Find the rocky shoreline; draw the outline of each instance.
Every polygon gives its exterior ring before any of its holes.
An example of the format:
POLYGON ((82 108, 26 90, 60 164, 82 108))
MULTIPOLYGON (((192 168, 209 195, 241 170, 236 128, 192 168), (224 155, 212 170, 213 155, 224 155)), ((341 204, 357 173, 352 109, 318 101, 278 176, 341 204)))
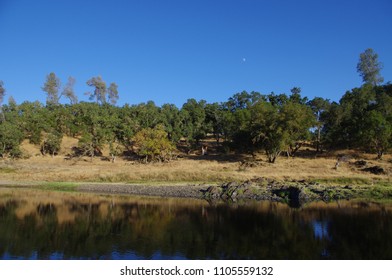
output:
POLYGON ((392 199, 392 186, 354 186, 348 185, 344 186, 338 185, 332 186, 303 180, 297 181, 283 181, 265 178, 258 178, 242 182, 230 182, 218 185, 204 184, 191 184, 187 183, 181 184, 150 184, 100 183, 63 183, 64 187, 59 186, 53 187, 49 186, 45 186, 45 183, 24 183, 0 182, 0 187, 35 188, 39 189, 52 190, 86 192, 146 196, 190 198, 204 199, 210 201, 217 201, 219 200, 228 202, 251 201, 256 201, 263 200, 286 203, 292 207, 299 207, 304 204, 314 201, 326 201, 357 199, 392 199), (68 184, 72 184, 70 189, 68 184))
POLYGON ((250 200, 266 200, 286 203, 293 207, 299 207, 307 203, 314 201, 324 201, 326 202, 338 200, 361 199, 392 199, 392 186, 385 187, 377 186, 352 186, 348 185, 344 186, 328 186, 315 182, 308 182, 304 180, 298 181, 281 181, 263 178, 258 178, 240 183, 232 182, 224 184, 220 186, 211 186, 205 192, 203 198, 211 200, 221 199, 227 201, 250 200))
POLYGON ((193 198, 204 199, 210 201, 217 201, 219 200, 229 202, 252 201, 259 201, 263 200, 286 203, 292 207, 299 207, 307 203, 314 201, 324 201, 326 202, 338 200, 361 199, 392 199, 392 186, 383 187, 379 186, 324 185, 316 182, 311 182, 303 180, 297 181, 285 181, 263 178, 259 178, 241 182, 230 182, 218 185, 196 184, 172 185, 134 185, 112 184, 84 184, 77 187, 76 191, 83 191, 99 193, 126 194, 148 196, 170 197, 193 198))

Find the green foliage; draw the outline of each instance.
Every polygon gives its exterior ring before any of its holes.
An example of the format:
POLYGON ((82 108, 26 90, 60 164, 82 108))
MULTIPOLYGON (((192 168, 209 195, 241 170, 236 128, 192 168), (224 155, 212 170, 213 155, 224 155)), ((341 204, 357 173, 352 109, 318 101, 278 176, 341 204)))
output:
POLYGON ((41 145, 41 152, 44 156, 47 153, 51 154, 53 156, 59 152, 60 150, 61 143, 63 136, 61 133, 54 132, 52 133, 48 133, 45 138, 45 139, 41 145))
POLYGON ((392 122, 388 121, 385 117, 381 112, 375 110, 371 110, 366 114, 365 119, 362 141, 363 146, 369 148, 377 153, 377 158, 381 159, 384 154, 392 145, 392 122))
POLYGON ((295 98, 286 98, 285 95, 280 95, 277 99, 275 95, 271 95, 267 98, 261 99, 250 108, 250 133, 255 149, 264 149, 267 155, 269 162, 273 163, 283 150, 292 155, 297 151, 304 141, 308 140, 310 135, 310 129, 315 122, 313 113, 309 107, 305 105, 306 99, 301 98, 299 94, 299 89, 294 88, 295 98))
POLYGON ((363 79, 363 83, 368 83, 374 86, 383 82, 384 79, 381 77, 380 72, 382 68, 382 64, 378 61, 378 55, 371 48, 367 48, 364 52, 360 54, 360 59, 357 65, 357 70, 360 75, 363 79))
POLYGON ((367 151, 375 151, 379 159, 390 149, 392 139, 391 135, 392 125, 392 87, 388 85, 374 87, 370 84, 366 84, 359 88, 355 88, 345 94, 338 104, 333 102, 330 107, 325 118, 326 122, 324 128, 326 139, 330 147, 338 147, 361 148, 367 151))
POLYGON ((7 90, 5 90, 3 81, 0 80, 0 107, 2 103, 5 95, 5 91, 7 90))
POLYGON ((175 143, 179 141, 182 135, 181 126, 182 121, 180 111, 174 104, 164 104, 161 108, 160 113, 162 117, 162 123, 168 135, 168 139, 173 142, 175 143))
POLYGON ((60 98, 58 94, 60 89, 61 84, 60 80, 56 75, 56 74, 52 72, 46 77, 46 81, 42 89, 43 91, 47 93, 47 105, 58 105, 59 103, 59 98, 60 98))
POLYGON ((0 123, 0 153, 1 157, 5 158, 9 157, 14 158, 20 157, 22 153, 21 154, 20 147, 19 147, 21 143, 24 138, 23 132, 20 130, 18 126, 8 122, 2 122, 4 123, 0 123))
POLYGON ((321 138, 322 132, 323 126, 324 128, 325 120, 326 112, 327 112, 331 105, 330 100, 319 97, 316 97, 313 99, 306 103, 309 106, 313 113, 315 118, 314 129, 315 127, 316 148, 317 152, 321 151, 321 146, 322 142, 321 138))
POLYGON ((17 114, 18 118, 15 122, 17 121, 19 126, 25 132, 25 137, 29 139, 31 143, 39 145, 41 142, 42 132, 49 131, 49 129, 53 120, 48 113, 49 111, 44 107, 37 101, 35 102, 24 102, 18 106, 17 114))
POLYGON ((197 144, 201 139, 205 137, 207 132, 206 119, 206 115, 205 111, 206 101, 202 100, 198 102, 194 99, 188 99, 186 103, 182 105, 181 112, 181 117, 183 121, 182 124, 182 130, 186 138, 190 143, 197 144))
POLYGON ((167 136, 167 134, 162 126, 158 126, 154 128, 145 128, 139 131, 133 138, 136 153, 140 156, 144 158, 145 162, 158 161, 167 161, 172 159, 174 155, 175 150, 175 146, 171 143, 167 136))
POLYGON ((209 130, 212 131, 213 135, 217 142, 219 142, 220 138, 225 135, 224 126, 225 128, 224 120, 225 122, 224 113, 221 106, 219 103, 213 103, 211 104, 206 104, 205 110, 206 118, 206 123, 209 130))
POLYGON ((301 147, 304 142, 310 139, 310 128, 316 123, 315 118, 310 108, 303 104, 295 102, 290 101, 281 107, 280 112, 283 130, 287 135, 286 143, 288 147, 287 152, 292 155, 301 147))
POLYGON ((116 139, 117 124, 119 123, 118 113, 118 109, 108 104, 101 105, 94 103, 77 103, 76 122, 79 125, 82 136, 79 142, 79 149, 81 154, 90 156, 92 159, 97 154, 102 154, 101 150, 104 144, 115 141, 116 139))
POLYGON ((258 148, 264 149, 267 155, 269 163, 274 163, 276 159, 282 151, 288 148, 289 137, 288 133, 284 129, 284 125, 282 117, 279 113, 279 107, 275 106, 268 102, 262 101, 257 103, 251 108, 252 116, 252 121, 251 132, 252 138, 254 145, 258 148))

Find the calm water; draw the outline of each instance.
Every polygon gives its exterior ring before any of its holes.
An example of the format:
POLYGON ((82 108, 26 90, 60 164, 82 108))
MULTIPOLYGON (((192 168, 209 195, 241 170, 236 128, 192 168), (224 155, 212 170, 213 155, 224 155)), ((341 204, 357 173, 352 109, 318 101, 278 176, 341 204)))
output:
POLYGON ((392 204, 382 204, 358 202, 314 203, 300 209, 294 209, 280 203, 260 202, 244 205, 211 204, 198 200, 142 198, 125 196, 109 196, 86 194, 51 193, 42 191, 0 189, 0 259, 392 259, 392 204))

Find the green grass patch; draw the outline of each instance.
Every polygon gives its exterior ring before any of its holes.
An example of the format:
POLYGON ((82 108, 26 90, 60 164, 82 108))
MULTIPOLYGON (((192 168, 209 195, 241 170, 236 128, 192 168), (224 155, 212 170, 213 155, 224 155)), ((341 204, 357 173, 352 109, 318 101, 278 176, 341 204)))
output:
POLYGON ((55 191, 70 192, 76 191, 76 187, 79 185, 77 183, 67 182, 47 182, 49 183, 44 183, 39 186, 38 189, 55 191))

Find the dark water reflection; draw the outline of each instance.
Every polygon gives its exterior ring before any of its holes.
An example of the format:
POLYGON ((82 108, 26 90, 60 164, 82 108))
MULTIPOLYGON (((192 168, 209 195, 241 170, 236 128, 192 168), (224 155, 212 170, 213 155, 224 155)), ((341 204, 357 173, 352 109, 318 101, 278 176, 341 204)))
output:
POLYGON ((25 190, 0 189, 0 259, 7 259, 392 259, 392 204, 366 203, 362 202, 314 203, 300 209, 293 209, 283 204, 264 202, 241 205, 210 204, 199 200, 140 198, 135 197, 53 193, 25 190))

